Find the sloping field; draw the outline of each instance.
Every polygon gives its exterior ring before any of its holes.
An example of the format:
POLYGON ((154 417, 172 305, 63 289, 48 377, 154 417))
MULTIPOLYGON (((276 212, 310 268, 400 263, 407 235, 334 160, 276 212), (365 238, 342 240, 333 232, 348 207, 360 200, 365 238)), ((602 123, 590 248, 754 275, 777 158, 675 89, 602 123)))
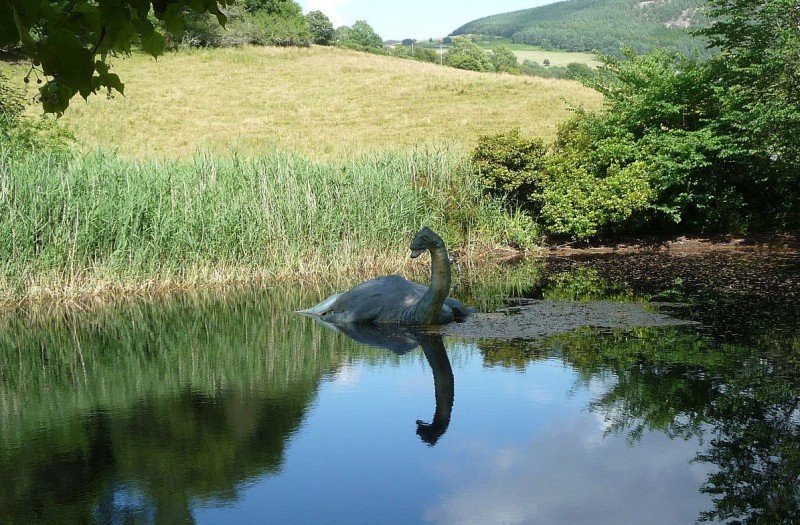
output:
POLYGON ((513 51, 519 61, 530 60, 543 64, 546 59, 554 66, 564 66, 574 62, 587 64, 592 67, 596 67, 601 64, 592 53, 568 52, 553 50, 531 49, 515 49, 513 51))
POLYGON ((488 50, 493 50, 500 46, 506 46, 516 55, 519 61, 530 60, 542 64, 545 59, 549 60, 550 64, 554 66, 565 66, 571 63, 583 63, 592 67, 597 67, 601 63, 593 53, 587 52, 576 52, 556 50, 546 50, 539 47, 514 42, 509 38, 497 37, 489 40, 479 41, 475 42, 481 47, 488 50))
POLYGON ((103 95, 91 97, 87 104, 77 97, 63 118, 84 146, 111 147, 128 157, 188 157, 201 150, 219 154, 234 153, 253 154, 275 147, 289 149, 314 158, 334 158, 377 150, 399 149, 432 142, 472 148, 478 135, 519 127, 527 134, 552 139, 558 124, 568 116, 568 106, 599 107, 601 96, 575 82, 463 71, 431 64, 322 47, 308 49, 251 47, 241 48, 187 50, 154 59, 141 55, 114 60, 114 70, 126 82, 125 95, 107 99, 103 95))

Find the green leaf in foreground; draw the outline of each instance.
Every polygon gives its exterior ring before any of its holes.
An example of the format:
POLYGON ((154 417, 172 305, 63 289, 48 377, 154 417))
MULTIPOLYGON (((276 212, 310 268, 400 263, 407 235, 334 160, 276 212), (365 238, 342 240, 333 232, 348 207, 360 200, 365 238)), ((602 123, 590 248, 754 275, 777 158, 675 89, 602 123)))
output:
POLYGON ((0 2, 0 48, 14 44, 19 41, 20 37, 17 27, 14 21, 14 14, 9 4, 5 2, 0 2))
POLYGON ((66 110, 72 97, 79 93, 85 98, 104 87, 122 93, 124 85, 119 77, 102 68, 98 64, 106 65, 106 58, 121 53, 130 53, 132 46, 138 44, 143 51, 155 57, 163 54, 166 43, 165 36, 155 28, 149 18, 152 12, 157 18, 165 21, 166 30, 178 37, 182 31, 186 7, 197 13, 214 14, 221 25, 225 24, 226 18, 219 8, 230 4, 233 0, 72 0, 63 4, 44 0, 0 0, 0 49, 19 46, 47 81, 40 90, 39 100, 45 112, 61 114, 66 110))

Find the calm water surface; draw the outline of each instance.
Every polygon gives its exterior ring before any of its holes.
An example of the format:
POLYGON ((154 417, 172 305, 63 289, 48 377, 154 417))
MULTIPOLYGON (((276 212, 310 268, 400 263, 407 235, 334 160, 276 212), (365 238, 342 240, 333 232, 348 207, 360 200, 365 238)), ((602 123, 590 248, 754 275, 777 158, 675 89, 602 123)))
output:
POLYGON ((344 335, 290 312, 315 301, 320 293, 293 289, 255 290, 114 305, 97 310, 18 311, 0 318, 0 523, 302 523, 583 524, 800 523, 800 260, 793 255, 751 253, 672 257, 652 254, 550 260, 527 274, 523 288, 490 283, 460 291, 474 303, 495 307, 501 297, 588 301, 604 299, 666 303, 657 307, 675 317, 700 321, 696 326, 602 331, 588 328, 527 341, 462 340, 426 334, 373 331, 344 335))

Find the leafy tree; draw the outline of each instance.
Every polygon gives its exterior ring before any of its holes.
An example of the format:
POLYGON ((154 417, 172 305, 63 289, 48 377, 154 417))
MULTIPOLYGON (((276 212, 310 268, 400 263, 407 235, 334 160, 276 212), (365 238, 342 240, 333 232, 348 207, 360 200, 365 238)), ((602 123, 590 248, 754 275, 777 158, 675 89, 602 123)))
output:
POLYGON ((320 11, 311 11, 306 16, 312 36, 314 44, 329 46, 333 43, 335 35, 335 30, 330 20, 325 14, 320 11))
POLYGON ((361 51, 374 52, 381 51, 384 47, 382 39, 366 21, 362 20, 358 20, 351 27, 341 31, 337 30, 337 44, 347 48, 361 51))
MULTIPOLYGON (((175 36, 166 31, 167 47, 174 48, 178 43, 193 47, 215 47, 223 45, 224 29, 230 29, 231 23, 245 14, 244 8, 231 6, 224 11, 227 19, 225 28, 220 25, 214 16, 207 13, 198 13, 188 8, 184 9, 183 18, 183 29, 178 42, 175 36)), ((163 31, 163 24, 159 24, 161 28, 163 31)))
POLYGON ((407 46, 398 46, 393 49, 391 49, 390 54, 396 57, 416 60, 433 63, 439 63, 439 56, 437 52, 432 49, 420 46, 416 46, 412 48, 407 46))
POLYGON ((0 0, 0 48, 19 45, 46 80, 39 89, 39 99, 45 112, 60 114, 67 108, 71 99, 78 93, 85 98, 103 88, 123 92, 124 86, 118 75, 110 72, 106 59, 110 54, 129 53, 133 44, 139 42, 143 51, 156 57, 163 53, 166 41, 163 32, 154 25, 150 18, 151 11, 169 33, 179 36, 183 28, 184 8, 188 7, 199 13, 211 13, 217 17, 218 23, 225 25, 226 17, 221 8, 227 6, 233 0, 73 0, 67 3, 48 0, 0 0))
POLYGON ((418 41, 415 39, 404 39, 401 41, 401 45, 406 46, 411 46, 418 41))
POLYGON ((3 154, 19 155, 35 150, 47 150, 52 153, 67 150, 73 139, 73 135, 52 119, 41 117, 25 116, 25 100, 24 93, 20 86, 14 85, 7 76, 0 72, 0 148, 3 154))
POLYGON ((244 0, 243 4, 248 11, 253 12, 263 12, 287 18, 302 16, 302 10, 299 4, 293 0, 244 0))
POLYGON ((349 40, 352 29, 348 26, 344 26, 337 27, 334 33, 334 44, 345 47, 345 42, 349 40))
POLYGON ((517 58, 511 49, 504 45, 502 45, 493 50, 491 57, 492 64, 497 72, 518 73, 520 70, 517 58))
POLYGON ((283 8, 268 9, 264 6, 257 10, 251 12, 241 5, 234 5, 225 9, 228 22, 225 28, 221 27, 215 19, 206 13, 198 14, 187 10, 181 43, 192 46, 224 47, 250 44, 257 45, 292 46, 307 46, 311 44, 312 38, 307 20, 302 14, 298 5, 292 1, 291 5, 282 3, 283 8))
POLYGON ((514 129, 509 132, 479 137, 478 144, 473 153, 472 158, 476 172, 485 190, 492 195, 503 197, 515 206, 523 205, 529 200, 529 196, 540 189, 541 177, 546 150, 541 140, 522 137, 519 129, 514 129))
POLYGON ((716 22, 701 32, 712 44, 723 50, 712 63, 720 100, 723 106, 723 124, 730 128, 730 136, 737 144, 742 156, 751 158, 750 168, 767 174, 781 172, 786 180, 797 179, 795 172, 800 159, 800 53, 800 9, 796 0, 708 0, 709 14, 716 22))
POLYGON ((567 74, 567 78, 573 79, 590 81, 595 76, 594 71, 591 67, 584 63, 576 62, 571 62, 566 66, 567 74))
POLYGON ((454 42, 453 46, 449 49, 445 57, 445 63, 449 66, 462 69, 477 71, 493 71, 494 68, 485 51, 476 44, 470 40, 465 38, 456 38, 454 42))

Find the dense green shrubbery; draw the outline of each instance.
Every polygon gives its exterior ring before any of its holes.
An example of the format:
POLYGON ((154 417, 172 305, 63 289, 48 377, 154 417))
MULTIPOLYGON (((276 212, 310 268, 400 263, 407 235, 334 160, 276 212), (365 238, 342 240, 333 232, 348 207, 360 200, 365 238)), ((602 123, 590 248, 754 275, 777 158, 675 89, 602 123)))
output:
MULTIPOLYGON (((796 228, 800 226, 800 180, 796 170, 800 160, 800 72, 796 57, 800 51, 799 12, 789 10, 794 0, 767 0, 763 11, 749 12, 747 0, 712 0, 719 22, 704 32, 723 52, 706 62, 662 50, 638 57, 631 49, 623 49, 624 59, 604 57, 604 70, 591 81, 605 97, 605 111, 594 113, 580 111, 563 125, 540 167, 514 166, 511 174, 478 169, 481 177, 491 176, 507 194, 512 201, 522 201, 536 213, 548 232, 584 238, 603 232, 628 232, 636 230, 731 231, 796 228), (519 189, 504 186, 504 180, 536 180, 536 185, 519 189), (777 12, 788 13, 787 19, 773 16, 777 12)), ((485 161, 492 165, 508 165, 506 158, 525 158, 525 141, 508 134, 482 140, 475 155, 484 150, 488 139, 496 146, 485 161)))
POLYGON ((495 71, 499 72, 514 73, 520 73, 520 67, 516 55, 507 46, 501 45, 494 49, 490 56, 490 60, 495 71))
POLYGON ((444 61, 446 65, 456 68, 482 72, 489 71, 494 71, 494 67, 487 53, 475 43, 468 39, 464 38, 457 38, 453 40, 453 44, 446 54, 444 61))
POLYGON ((525 60, 519 68, 519 72, 526 75, 547 78, 553 78, 584 81, 593 79, 598 74, 597 70, 584 63, 573 62, 565 66, 549 66, 542 65, 535 61, 525 60))
POLYGON ((614 165, 606 177, 598 177, 585 166, 573 163, 569 157, 561 157, 556 154, 547 163, 542 191, 531 197, 539 204, 541 220, 548 232, 555 235, 565 235, 580 238, 591 237, 602 231, 618 231, 648 207, 652 194, 645 166, 640 163, 634 163, 622 168, 614 165))
POLYGON ((566 66, 557 66, 541 65, 535 61, 525 60, 521 65, 512 50, 507 46, 501 45, 489 52, 486 51, 470 39, 462 37, 452 38, 453 46, 445 53, 444 63, 449 66, 462 69, 485 72, 501 72, 548 78, 553 78, 575 80, 587 80, 592 79, 598 74, 597 70, 584 63, 571 63, 566 66))
POLYGON ((334 42, 337 46, 353 50, 377 53, 381 53, 385 51, 385 47, 381 38, 367 22, 363 20, 357 20, 352 27, 344 26, 337 28, 335 33, 334 42))
POLYGON ((509 132, 490 136, 481 136, 472 157, 475 169, 485 190, 492 195, 503 197, 516 207, 531 203, 529 197, 539 192, 546 150, 542 141, 537 139, 528 139, 521 136, 518 128, 509 132))
POLYGON ((548 150, 540 140, 522 138, 517 130, 490 136, 482 136, 473 155, 475 170, 485 190, 490 194, 504 196, 510 207, 524 210, 538 217, 548 233, 586 238, 630 220, 650 204, 651 191, 648 177, 641 162, 622 167, 613 164, 603 173, 598 173, 589 166, 580 147, 582 141, 571 133, 571 126, 564 126, 559 135, 559 141, 548 150))
POLYGON ((335 30, 330 20, 325 14, 317 10, 309 12, 306 16, 313 41, 316 45, 323 45, 327 46, 333 44, 335 34, 335 30))
POLYGON ((432 49, 419 46, 414 46, 400 45, 388 50, 388 53, 392 56, 400 58, 412 59, 432 63, 439 63, 440 58, 437 52, 432 49))
POLYGON ((60 151, 66 150, 72 140, 72 135, 52 119, 45 117, 29 117, 24 114, 25 106, 23 92, 0 72, 0 149, 11 155, 18 155, 35 150, 60 151))
POLYGON ((221 27, 216 18, 208 13, 199 14, 187 9, 184 18, 184 27, 181 44, 199 47, 223 47, 249 44, 260 45, 291 46, 309 46, 313 39, 309 22, 303 14, 299 5, 291 0, 249 0, 240 5, 232 5, 224 10, 228 20, 225 28, 221 27))

